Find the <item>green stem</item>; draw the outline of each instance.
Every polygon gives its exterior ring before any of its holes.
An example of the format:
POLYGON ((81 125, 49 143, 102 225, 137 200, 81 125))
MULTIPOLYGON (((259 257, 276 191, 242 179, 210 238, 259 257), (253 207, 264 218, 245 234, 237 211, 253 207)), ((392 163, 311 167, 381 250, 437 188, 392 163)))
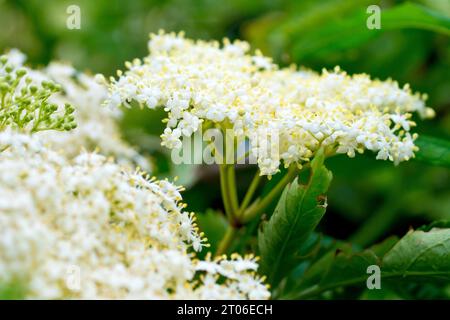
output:
POLYGON ((259 169, 258 168, 246 193, 239 209, 238 217, 240 217, 248 206, 260 182, 261 178, 261 177, 259 169))
POLYGON ((231 207, 232 215, 235 218, 239 208, 238 198, 236 185, 235 170, 234 165, 227 165, 226 170, 227 171, 226 178, 226 182, 228 189, 230 203, 231 207))
POLYGON ((298 173, 299 171, 295 165, 290 167, 288 171, 285 175, 269 193, 261 200, 259 199, 255 200, 254 204, 250 206, 248 210, 244 212, 241 219, 243 223, 245 223, 253 219, 260 214, 266 209, 268 205, 270 205, 275 198, 280 195, 286 185, 291 182, 298 173))
POLYGON ((219 244, 219 245, 215 254, 216 256, 220 256, 226 253, 231 244, 234 239, 237 232, 237 230, 235 227, 231 226, 227 229, 227 230, 224 236, 224 237, 219 244))
POLYGON ((221 189, 222 199, 224 206, 225 212, 230 222, 233 219, 230 200, 229 197, 227 181, 227 170, 225 165, 221 165, 219 166, 220 178, 220 183, 221 189))
POLYGON ((234 222, 239 207, 238 200, 236 185, 235 176, 234 165, 229 165, 223 164, 219 166, 220 172, 221 191, 225 209, 228 218, 230 222, 234 222))
POLYGON ((239 208, 237 192, 236 187, 234 165, 229 165, 223 164, 219 166, 220 173, 221 191, 225 210, 229 224, 228 229, 224 237, 219 244, 218 251, 217 249, 216 256, 224 254, 227 250, 231 244, 237 231, 239 223, 237 219, 238 208, 239 208))

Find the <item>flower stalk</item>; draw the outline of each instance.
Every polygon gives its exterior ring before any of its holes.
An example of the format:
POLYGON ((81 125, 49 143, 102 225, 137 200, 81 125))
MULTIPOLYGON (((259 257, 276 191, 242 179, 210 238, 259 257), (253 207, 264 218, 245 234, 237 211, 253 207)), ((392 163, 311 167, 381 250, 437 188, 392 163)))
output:
POLYGON ((229 225, 224 237, 221 241, 216 252, 216 256, 220 256, 226 253, 230 247, 239 229, 240 228, 258 217, 281 193, 287 184, 291 182, 297 175, 300 171, 297 166, 291 166, 285 175, 265 197, 255 199, 251 205, 250 202, 260 182, 261 177, 258 170, 252 180, 241 204, 239 206, 238 201, 235 177, 235 170, 234 165, 220 165, 220 172, 221 189, 225 212, 228 219, 229 225))

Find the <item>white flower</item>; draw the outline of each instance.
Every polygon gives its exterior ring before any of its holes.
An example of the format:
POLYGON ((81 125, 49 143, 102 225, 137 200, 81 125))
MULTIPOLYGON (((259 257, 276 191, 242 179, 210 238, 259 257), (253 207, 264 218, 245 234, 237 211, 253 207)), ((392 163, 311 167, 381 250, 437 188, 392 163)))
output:
POLYGON ((162 144, 170 148, 178 148, 183 137, 192 134, 203 125, 212 125, 224 130, 231 127, 237 136, 248 140, 256 158, 262 174, 271 175, 277 172, 281 162, 286 166, 296 163, 300 165, 310 160, 319 147, 324 147, 328 156, 334 153, 345 153, 352 156, 367 149, 378 153, 378 159, 389 159, 397 163, 415 155, 414 135, 407 134, 414 122, 408 120, 414 111, 423 117, 433 116, 433 111, 424 104, 425 96, 412 93, 409 86, 399 87, 398 82, 373 80, 366 74, 348 75, 339 69, 317 73, 292 67, 280 69, 258 51, 254 56, 249 54, 249 45, 241 41, 231 42, 225 39, 222 46, 217 42, 194 41, 184 38, 184 34, 164 33, 152 34, 149 44, 150 54, 144 60, 128 65, 128 70, 110 85, 111 100, 116 101, 118 95, 125 106, 133 99, 145 105, 149 101, 148 107, 154 108, 157 100, 168 114, 168 127, 162 136, 162 144), (271 136, 278 135, 278 153, 267 154, 269 141, 264 133, 271 132, 271 136), (132 84, 136 92, 127 89, 132 84))
POLYGON ((180 193, 181 189, 168 181, 149 180, 143 172, 132 171, 109 160, 103 155, 85 152, 72 159, 45 147, 37 135, 30 136, 7 131, 0 133, 0 200, 0 283, 19 281, 25 286, 27 298, 56 299, 64 298, 107 299, 125 298, 134 299, 238 299, 269 298, 269 292, 259 277, 254 274, 257 266, 253 257, 232 256, 231 260, 197 261, 191 247, 197 252, 206 246, 203 234, 198 232, 194 214, 185 212, 180 193), (225 282, 217 278, 216 273, 226 277, 225 282), (244 287, 238 283, 250 283, 244 287))
POLYGON ((390 117, 393 122, 398 125, 405 130, 408 131, 410 130, 411 121, 406 120, 408 119, 407 115, 401 114, 392 114, 390 117))
POLYGON ((13 63, 17 67, 24 67, 35 83, 52 80, 62 87, 62 92, 51 96, 49 102, 62 106, 67 102, 75 107, 74 117, 78 126, 73 130, 65 132, 38 132, 42 139, 54 149, 63 151, 67 158, 74 157, 84 150, 92 151, 96 150, 103 154, 114 157, 122 164, 136 164, 149 171, 150 165, 146 159, 140 155, 121 138, 117 122, 123 114, 118 107, 121 102, 120 96, 112 97, 111 103, 115 106, 108 108, 101 105, 108 96, 108 89, 103 80, 78 72, 70 65, 57 62, 52 62, 45 68, 41 70, 33 70, 23 66, 27 56, 15 49, 8 52, 7 56, 9 63, 13 63))

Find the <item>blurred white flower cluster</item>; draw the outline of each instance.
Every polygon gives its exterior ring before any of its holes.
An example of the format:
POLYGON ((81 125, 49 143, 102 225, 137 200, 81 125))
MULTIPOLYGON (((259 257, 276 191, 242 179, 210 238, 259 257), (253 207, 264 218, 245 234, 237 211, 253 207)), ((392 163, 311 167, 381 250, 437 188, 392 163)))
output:
MULTIPOLYGON (((194 253, 206 245, 206 239, 196 226, 194 213, 185 212, 180 193, 181 189, 169 182, 151 179, 143 172, 129 168, 141 156, 120 139, 118 128, 115 122, 119 114, 118 109, 110 110, 100 106, 107 93, 106 88, 87 75, 78 73, 70 66, 53 63, 43 70, 37 71, 23 67, 24 55, 14 50, 8 56, 5 74, 1 73, 6 87, 11 83, 18 87, 13 90, 7 87, 8 106, 2 102, 0 107, 5 123, 0 132, 0 285, 19 285, 25 287, 26 297, 50 299, 61 298, 219 299, 268 299, 269 293, 261 278, 256 275, 257 264, 254 256, 242 257, 233 255, 228 261, 225 257, 214 260, 199 261, 194 253), (50 130, 61 118, 54 117, 46 122, 45 133, 22 129, 22 112, 17 104, 26 98, 36 105, 37 116, 48 109, 57 114, 61 105, 74 104, 77 110, 67 107, 75 117, 63 115, 72 122, 76 118, 79 125, 75 130, 64 132, 50 130), (15 70, 25 70, 29 79, 27 90, 21 90, 20 83, 14 81, 15 70), (58 90, 29 90, 35 84, 58 90), (98 147, 102 154, 92 153, 98 147), (14 94, 22 91, 20 98, 14 94)), ((32 124, 35 120, 32 115, 26 125, 32 124)))
POLYGON ((114 108, 121 104, 129 106, 132 100, 150 108, 161 106, 168 112, 167 127, 162 135, 162 144, 170 148, 180 148, 183 137, 189 137, 203 126, 234 130, 236 137, 242 137, 250 142, 252 155, 256 158, 262 175, 271 175, 277 172, 281 163, 287 166, 294 163, 300 166, 311 159, 316 151, 322 146, 327 154, 344 153, 351 157, 367 149, 377 153, 377 159, 388 159, 397 163, 410 159, 418 148, 413 144, 417 136, 408 132, 415 123, 410 119, 414 111, 422 117, 433 117, 433 110, 424 105, 425 96, 412 93, 408 86, 400 87, 396 81, 371 80, 366 74, 350 76, 338 69, 317 73, 292 67, 280 69, 258 51, 253 55, 249 54, 249 44, 241 41, 231 42, 225 39, 222 44, 215 42, 196 41, 185 39, 182 33, 178 34, 161 32, 152 35, 148 45, 150 53, 145 59, 126 63, 127 71, 111 81, 108 104, 114 108), (270 138, 274 135, 278 136, 272 143, 270 138), (278 149, 275 154, 266 149, 278 149))
POLYGON ((37 135, 18 134, 8 130, 0 133, 0 196, 0 283, 24 283, 27 290, 27 298, 124 298, 159 299, 173 298, 182 299, 257 299, 268 298, 269 293, 261 278, 255 275, 256 267, 255 258, 234 256, 230 259, 198 261, 190 248, 199 251, 205 244, 205 240, 196 227, 194 214, 183 211, 184 206, 181 202, 180 189, 167 181, 156 181, 145 177, 142 172, 130 171, 127 167, 121 166, 101 155, 87 152, 71 159, 45 147, 37 135))
POLYGON ((76 128, 69 131, 56 133, 47 131, 38 133, 44 141, 52 146, 56 150, 62 150, 67 157, 75 157, 83 150, 92 151, 96 150, 101 154, 112 156, 121 164, 134 163, 147 170, 151 169, 149 162, 134 149, 121 139, 120 133, 117 123, 122 114, 120 108, 110 109, 102 106, 102 102, 107 98, 108 91, 106 85, 98 82, 94 77, 79 72, 70 65, 58 62, 53 62, 43 69, 35 70, 23 66, 27 56, 14 48, 7 55, 9 65, 16 69, 24 69, 33 82, 37 84, 43 81, 51 81, 61 86, 61 92, 51 95, 47 101, 58 106, 68 103, 75 107, 74 117, 77 124, 76 128))

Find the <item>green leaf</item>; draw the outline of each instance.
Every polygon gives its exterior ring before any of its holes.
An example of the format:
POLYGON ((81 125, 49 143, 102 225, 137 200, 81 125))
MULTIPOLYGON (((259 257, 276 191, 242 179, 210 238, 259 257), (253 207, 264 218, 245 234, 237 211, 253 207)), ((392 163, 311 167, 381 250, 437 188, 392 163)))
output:
POLYGON ((450 220, 440 220, 432 222, 428 225, 423 226, 418 229, 418 230, 425 231, 429 231, 433 229, 434 228, 439 228, 443 229, 446 228, 450 228, 450 220))
POLYGON ((287 186, 283 192, 275 210, 269 221, 264 225, 258 236, 258 242, 261 259, 260 268, 261 272, 267 276, 270 284, 275 288, 279 283, 282 278, 288 275, 301 259, 300 249, 303 243, 307 240, 322 218, 326 209, 326 199, 325 194, 328 189, 332 176, 331 172, 325 168, 323 164, 324 160, 324 155, 321 149, 315 157, 311 165, 311 172, 308 183, 304 185, 299 184, 297 179, 287 186))
POLYGON ((399 240, 400 239, 396 236, 390 236, 381 242, 370 247, 370 250, 374 252, 376 255, 381 257, 385 255, 399 240))
POLYGON ((409 284, 415 282, 428 281, 450 281, 450 228, 433 228, 428 231, 419 230, 411 231, 398 241, 394 238, 388 238, 382 243, 360 252, 354 252, 348 247, 344 247, 340 250, 331 251, 325 255, 307 270, 296 288, 296 292, 292 292, 282 298, 310 298, 319 296, 324 292, 341 287, 352 286, 364 287, 368 278, 367 268, 371 265, 378 265, 381 270, 381 285, 383 289, 383 282, 405 282, 409 284))
POLYGON ((325 25, 334 21, 339 18, 345 17, 358 8, 364 8, 373 3, 373 0, 348 0, 344 1, 338 0, 328 0, 316 1, 294 1, 285 13, 281 12, 273 13, 264 16, 252 22, 247 26, 246 33, 254 45, 265 52, 270 52, 271 56, 279 57, 291 50, 285 50, 291 45, 301 40, 303 36, 313 33, 325 25))
POLYGON ((450 141, 448 140, 432 137, 420 135, 415 144, 419 147, 419 151, 416 154, 416 159, 420 161, 435 165, 441 166, 450 167, 450 141))
POLYGON ((280 285, 276 291, 272 292, 272 297, 276 298, 290 293, 295 291, 299 282, 299 279, 308 278, 312 286, 319 280, 314 281, 314 277, 320 280, 321 276, 324 271, 321 266, 327 267, 327 259, 332 258, 336 249, 340 251, 351 250, 350 245, 340 240, 335 239, 329 236, 314 232, 310 235, 309 239, 304 242, 300 248, 300 253, 302 256, 302 260, 290 274, 280 285), (308 268, 313 264, 315 264, 315 268, 314 269, 308 268), (315 263, 323 259, 322 263, 315 263), (308 272, 307 276, 304 272, 308 272))
POLYGON ((294 58, 298 61, 312 55, 328 55, 335 52, 356 47, 372 39, 381 33, 391 30, 411 28, 428 30, 445 34, 450 36, 450 19, 436 11, 434 11, 423 6, 411 3, 405 3, 394 7, 381 10, 381 29, 368 29, 366 23, 369 16, 366 12, 366 5, 359 9, 352 15, 342 19, 327 23, 311 32, 296 35, 295 44, 292 50, 294 58))
POLYGON ((417 277, 436 278, 450 281, 450 228, 442 229, 434 228, 427 232, 419 230, 410 232, 404 237, 387 253, 383 259, 383 264, 382 273, 387 277, 417 277))

